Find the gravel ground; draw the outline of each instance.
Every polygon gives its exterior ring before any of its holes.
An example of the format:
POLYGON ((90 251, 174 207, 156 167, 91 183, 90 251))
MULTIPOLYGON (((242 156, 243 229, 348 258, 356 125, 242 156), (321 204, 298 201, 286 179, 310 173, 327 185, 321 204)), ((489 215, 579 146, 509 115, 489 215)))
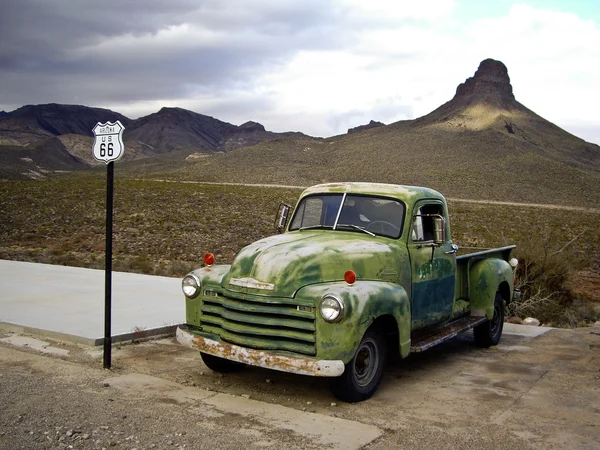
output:
POLYGON ((476 349, 469 334, 463 335, 435 349, 389 365, 378 393, 370 400, 355 405, 335 401, 327 389, 327 380, 305 377, 252 368, 236 374, 218 375, 203 366, 198 354, 168 339, 114 347, 112 370, 102 370, 101 350, 44 340, 21 337, 19 348, 5 341, 20 336, 0 330, 0 449, 188 449, 291 448, 434 449, 600 449, 600 328, 554 330, 536 338, 505 334, 500 346, 487 350, 476 349), (339 428, 327 435, 328 426, 339 428))
POLYGON ((3 406, 0 418, 0 449, 169 449, 237 449, 249 446, 272 448, 319 448, 313 442, 297 434, 270 429, 246 417, 229 413, 209 414, 188 404, 181 404, 171 398, 133 396, 115 389, 106 381, 107 373, 100 369, 91 369, 85 364, 75 364, 52 357, 0 347, 0 402, 3 406))

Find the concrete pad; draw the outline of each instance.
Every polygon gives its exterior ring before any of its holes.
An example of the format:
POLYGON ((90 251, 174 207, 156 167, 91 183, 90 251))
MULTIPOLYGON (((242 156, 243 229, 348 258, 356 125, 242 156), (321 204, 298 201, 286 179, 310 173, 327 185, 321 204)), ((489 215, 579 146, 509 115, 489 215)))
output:
POLYGON ((207 399, 203 403, 212 405, 219 411, 234 414, 240 414, 260 421, 267 425, 297 433, 303 436, 309 437, 323 447, 342 450, 359 449, 383 435, 383 431, 375 426, 320 414, 304 412, 282 406, 220 393, 207 399))
POLYGON ((183 387, 177 383, 148 375, 136 374, 127 374, 106 379, 105 383, 123 392, 140 396, 170 398, 180 404, 192 404, 206 417, 220 417, 226 415, 240 415, 248 419, 248 423, 255 421, 266 429, 274 429, 295 433, 308 439, 318 447, 343 450, 360 449, 383 435, 383 431, 375 426, 322 414, 306 412, 275 404, 267 403, 223 393, 217 393, 193 387, 183 387))
MULTIPOLYGON (((0 260, 0 322, 15 326, 26 332, 39 332, 48 336, 94 345, 101 345, 104 334, 105 272, 100 270, 0 260)), ((111 329, 114 341, 145 337, 154 333, 173 333, 177 325, 185 322, 185 301, 180 286, 181 279, 119 272, 112 272, 112 318, 111 329)))
POLYGON ((526 337, 537 337, 542 335, 549 331, 555 329, 551 327, 547 327, 507 323, 504 323, 503 334, 511 334, 526 337))
POLYGON ((45 341, 25 336, 15 335, 0 339, 0 342, 4 342, 15 346, 22 347, 30 348, 39 351, 43 353, 61 356, 69 356, 69 350, 65 349, 61 349, 56 347, 52 347, 50 343, 45 341))

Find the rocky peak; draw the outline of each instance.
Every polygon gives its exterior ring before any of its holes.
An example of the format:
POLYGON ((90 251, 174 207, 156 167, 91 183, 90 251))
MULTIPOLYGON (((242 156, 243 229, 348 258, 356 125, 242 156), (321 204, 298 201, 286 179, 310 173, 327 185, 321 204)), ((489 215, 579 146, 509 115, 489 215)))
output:
POLYGON ((239 126, 240 131, 251 132, 266 132, 265 127, 261 124, 253 121, 249 121, 239 126))
POLYGON ((481 62, 473 77, 469 78, 458 86, 454 99, 466 99, 472 102, 483 103, 491 103, 500 106, 507 107, 516 101, 513 92, 506 66, 502 62, 491 59, 487 59, 481 62))
POLYGON ((373 128, 384 126, 385 126, 385 124, 381 122, 372 120, 367 124, 358 126, 353 128, 349 128, 347 132, 348 134, 360 132, 368 129, 373 128))

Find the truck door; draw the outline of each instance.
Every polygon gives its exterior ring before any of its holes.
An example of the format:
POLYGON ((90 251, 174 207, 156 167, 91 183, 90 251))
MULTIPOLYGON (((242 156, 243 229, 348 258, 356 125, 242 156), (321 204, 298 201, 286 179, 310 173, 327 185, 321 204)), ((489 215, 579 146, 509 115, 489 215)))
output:
POLYGON ((412 329, 414 330, 441 322, 449 318, 452 312, 454 297, 456 262, 456 251, 452 245, 447 212, 444 203, 437 201, 432 200, 418 202, 414 207, 411 225, 413 229, 408 241, 408 246, 411 264, 412 278, 412 329), (446 241, 440 246, 434 246, 434 218, 440 215, 445 218, 446 234, 446 241))

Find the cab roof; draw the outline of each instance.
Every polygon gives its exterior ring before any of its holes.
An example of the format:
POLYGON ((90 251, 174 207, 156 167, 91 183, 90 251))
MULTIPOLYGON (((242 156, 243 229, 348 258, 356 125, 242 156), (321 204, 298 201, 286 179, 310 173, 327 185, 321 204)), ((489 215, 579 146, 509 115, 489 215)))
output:
POLYGON ((341 182, 339 183, 331 183, 315 185, 304 190, 301 196, 302 197, 319 193, 340 193, 378 195, 399 199, 405 202, 413 203, 421 199, 438 199, 445 202, 443 195, 435 190, 423 187, 397 185, 391 184, 363 182, 341 182))

